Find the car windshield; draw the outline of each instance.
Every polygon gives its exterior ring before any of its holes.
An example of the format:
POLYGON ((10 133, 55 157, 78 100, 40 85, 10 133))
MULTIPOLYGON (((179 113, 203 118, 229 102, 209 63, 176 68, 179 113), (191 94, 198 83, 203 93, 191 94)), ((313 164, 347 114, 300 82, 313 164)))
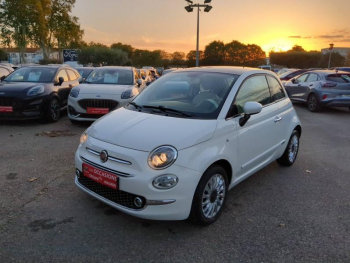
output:
POLYGON ((100 69, 96 69, 91 72, 86 79, 87 84, 88 83, 99 84, 108 84, 127 85, 132 85, 133 83, 133 78, 132 71, 130 70, 120 69, 102 68, 100 69))
POLYGON ((44 83, 51 82, 56 72, 56 68, 34 68, 27 67, 25 68, 21 68, 15 71, 5 78, 5 81, 12 82, 31 82, 44 83))
POLYGON ((188 72, 175 72, 172 74, 168 74, 154 82, 138 95, 131 105, 127 105, 127 109, 147 111, 154 114, 175 115, 179 117, 189 117, 203 119, 216 119, 233 85, 239 76, 237 75, 220 73, 194 72, 186 71, 188 72))
POLYGON ((77 70, 81 77, 86 78, 92 71, 92 69, 77 69, 77 70))

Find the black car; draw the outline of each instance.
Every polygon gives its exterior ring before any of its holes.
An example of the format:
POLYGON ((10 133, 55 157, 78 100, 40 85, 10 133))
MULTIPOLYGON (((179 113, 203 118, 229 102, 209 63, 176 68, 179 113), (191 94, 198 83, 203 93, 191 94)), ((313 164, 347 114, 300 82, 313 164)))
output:
POLYGON ((12 73, 6 77, 1 77, 0 90, 0 120, 11 119, 28 119, 43 118, 48 121, 53 122, 58 121, 62 109, 67 106, 68 97, 71 89, 79 84, 80 75, 76 70, 68 66, 61 65, 57 66, 32 66, 22 67, 12 73))

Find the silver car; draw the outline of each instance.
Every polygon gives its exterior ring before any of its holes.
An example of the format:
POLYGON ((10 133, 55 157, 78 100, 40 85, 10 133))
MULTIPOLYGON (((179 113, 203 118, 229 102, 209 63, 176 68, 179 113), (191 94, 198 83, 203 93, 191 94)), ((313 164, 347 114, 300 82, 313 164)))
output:
POLYGON ((309 110, 313 112, 321 110, 321 108, 326 106, 331 107, 347 107, 350 109, 350 72, 331 70, 316 70, 311 72, 307 72, 295 78, 291 79, 291 81, 285 83, 285 88, 291 100, 296 101, 306 102, 309 110))

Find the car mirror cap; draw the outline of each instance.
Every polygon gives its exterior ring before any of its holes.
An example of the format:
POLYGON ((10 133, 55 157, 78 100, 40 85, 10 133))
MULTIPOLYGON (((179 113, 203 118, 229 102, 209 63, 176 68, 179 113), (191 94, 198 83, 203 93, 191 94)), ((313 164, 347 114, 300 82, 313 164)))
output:
POLYGON ((250 102, 246 102, 244 105, 243 110, 245 115, 252 115, 260 113, 262 109, 262 105, 261 104, 257 102, 252 101, 250 102))

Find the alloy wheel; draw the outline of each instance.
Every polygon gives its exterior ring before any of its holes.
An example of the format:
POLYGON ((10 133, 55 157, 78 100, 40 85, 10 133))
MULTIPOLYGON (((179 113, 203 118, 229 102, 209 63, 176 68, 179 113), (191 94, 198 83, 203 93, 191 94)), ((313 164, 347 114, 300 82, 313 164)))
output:
POLYGON ((297 135, 293 135, 293 137, 291 138, 288 150, 288 158, 291 163, 293 163, 294 162, 297 155, 299 144, 299 139, 297 135))
POLYGON ((202 211, 205 217, 207 218, 211 218, 215 217, 220 210, 221 210, 224 200, 226 192, 225 180, 223 176, 219 174, 216 174, 210 178, 205 187, 204 190, 202 197, 202 211))

